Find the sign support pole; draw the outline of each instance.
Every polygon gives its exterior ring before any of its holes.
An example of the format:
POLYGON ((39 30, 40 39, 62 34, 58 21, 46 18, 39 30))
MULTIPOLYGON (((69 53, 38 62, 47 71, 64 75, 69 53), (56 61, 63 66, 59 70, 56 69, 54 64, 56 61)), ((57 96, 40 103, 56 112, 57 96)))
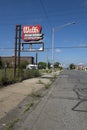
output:
POLYGON ((21 25, 18 25, 18 78, 20 75, 20 50, 21 38, 21 25))
POLYGON ((15 42, 14 55, 14 80, 16 77, 16 68, 18 64, 18 76, 20 75, 20 51, 21 37, 21 25, 16 25, 15 36, 15 42), (18 59, 18 63, 17 62, 18 59), (17 52, 18 52, 18 53, 17 54, 17 52))
POLYGON ((17 27, 16 25, 15 36, 15 41, 14 54, 14 80, 16 76, 16 66, 17 54, 17 27))

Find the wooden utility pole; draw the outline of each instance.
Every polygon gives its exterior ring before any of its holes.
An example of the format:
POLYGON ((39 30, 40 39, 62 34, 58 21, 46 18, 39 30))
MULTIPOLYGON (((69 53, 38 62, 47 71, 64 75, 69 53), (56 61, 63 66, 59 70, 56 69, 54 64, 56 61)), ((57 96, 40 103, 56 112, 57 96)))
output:
POLYGON ((18 64, 18 77, 20 74, 20 51, 21 37, 21 25, 16 25, 15 35, 15 39, 14 52, 14 80, 16 77, 16 68, 18 64), (18 59, 18 63, 17 61, 18 59))

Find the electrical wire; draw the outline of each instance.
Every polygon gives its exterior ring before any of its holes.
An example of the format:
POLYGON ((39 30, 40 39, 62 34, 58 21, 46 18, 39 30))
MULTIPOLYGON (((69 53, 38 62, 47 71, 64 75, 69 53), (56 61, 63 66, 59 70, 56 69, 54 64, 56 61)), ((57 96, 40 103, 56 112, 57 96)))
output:
MULTIPOLYGON (((67 16, 74 17, 72 16, 76 17, 75 16, 78 18, 79 17, 84 19, 81 20, 86 19, 87 19, 87 15, 86 17, 87 13, 87 10, 83 9, 84 8, 81 9, 78 7, 79 8, 67 9, 67 11, 64 11, 64 8, 63 11, 65 12, 60 12, 48 13, 48 12, 42 1, 43 0, 40 0, 40 3, 41 5, 46 18, 51 27, 52 27, 51 22, 52 21, 50 21, 52 19, 56 19, 54 18, 59 17, 59 19, 64 16, 69 17, 67 16), (83 14, 82 16, 80 15, 83 14), (49 20, 49 19, 49 18, 51 19, 49 20), (79 16, 76 16, 77 15, 79 16)), ((29 13, 29 11, 26 15, 25 13, 22 15, 16 15, 15 17, 11 17, 13 16, 11 15, 8 16, 8 20, 11 21, 12 20, 14 21, 16 17, 18 20, 18 18, 22 19, 26 16, 29 15, 31 17, 33 18, 31 19, 35 18, 35 14, 29 13)), ((5 19, 1 19, 0 22, 1 25, 9 24, 4 21, 8 22, 7 21, 7 17, 6 20, 5 19)), ((38 19, 39 17, 42 19, 43 19, 44 19, 44 15, 43 18, 42 18, 41 17, 41 15, 42 14, 38 13, 37 14, 38 19)), ((11 23, 13 22, 10 23, 10 21, 9 23, 10 24, 13 24, 11 23)))
MULTIPOLYGON (((54 47, 54 49, 62 48, 63 49, 74 49, 74 48, 78 49, 82 48, 84 48, 82 49, 87 48, 87 46, 60 46, 58 47, 54 47)), ((0 48, 0 51, 9 50, 14 50, 14 48, 0 48)), ((43 48, 46 49, 53 49, 51 48, 43 48)))
POLYGON ((42 1, 43 0, 40 0, 40 3, 42 7, 44 13, 48 22, 51 27, 52 27, 51 23, 49 19, 48 14, 44 5, 42 1))

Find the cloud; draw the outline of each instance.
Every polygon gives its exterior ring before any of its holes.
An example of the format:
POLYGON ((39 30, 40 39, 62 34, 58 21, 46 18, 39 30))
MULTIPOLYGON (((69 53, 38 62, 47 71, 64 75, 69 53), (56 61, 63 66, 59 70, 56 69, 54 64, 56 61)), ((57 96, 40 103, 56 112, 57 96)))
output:
POLYGON ((84 63, 80 63, 77 65, 84 65, 84 63))
POLYGON ((81 43, 83 44, 79 44, 80 47, 84 47, 87 46, 87 44, 81 43))
POLYGON ((56 49, 56 52, 59 53, 62 51, 60 49, 56 49))

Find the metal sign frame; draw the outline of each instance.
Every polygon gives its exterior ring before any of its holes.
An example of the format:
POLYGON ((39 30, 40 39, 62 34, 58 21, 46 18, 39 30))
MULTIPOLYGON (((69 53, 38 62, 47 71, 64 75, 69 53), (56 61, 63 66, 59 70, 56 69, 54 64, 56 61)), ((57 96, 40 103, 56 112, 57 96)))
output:
POLYGON ((28 43, 22 43, 22 47, 21 51, 24 52, 40 52, 44 51, 44 42, 32 42, 28 43), (32 47, 34 44, 38 45, 36 44, 41 45, 41 48, 37 49, 32 47), (25 45, 29 45, 29 48, 28 49, 24 48, 25 45))
POLYGON ((14 80, 16 77, 16 69, 18 65, 18 78, 20 75, 20 52, 39 52, 44 51, 44 42, 42 42, 39 40, 40 41, 35 41, 23 43, 21 43, 21 40, 23 40, 21 35, 21 31, 23 31, 20 24, 18 25, 16 25, 15 35, 15 39, 14 50, 14 80), (32 48, 33 43, 34 44, 41 44, 42 45, 42 49, 38 49, 36 50, 32 48), (30 48, 29 48, 26 50, 23 49, 23 47, 25 44, 29 44, 30 48))

